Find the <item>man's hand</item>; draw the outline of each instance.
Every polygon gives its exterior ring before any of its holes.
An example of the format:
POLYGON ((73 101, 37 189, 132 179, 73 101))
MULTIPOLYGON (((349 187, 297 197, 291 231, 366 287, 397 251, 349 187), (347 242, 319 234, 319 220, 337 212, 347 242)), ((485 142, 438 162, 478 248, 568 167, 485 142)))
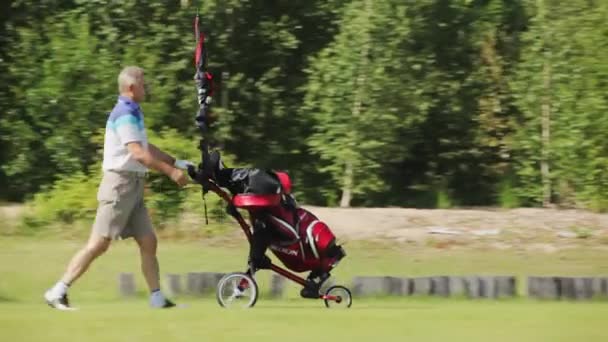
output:
POLYGON ((188 178, 181 170, 173 166, 175 160, 171 157, 163 153, 159 153, 158 148, 152 147, 151 151, 145 148, 138 142, 132 142, 127 144, 127 147, 132 157, 145 166, 163 173, 169 177, 180 186, 185 186, 188 182, 188 178))
POLYGON ((191 167, 196 167, 196 166, 193 162, 186 160, 175 160, 174 165, 176 167, 183 170, 188 170, 190 166, 191 167))
POLYGON ((189 180, 187 175, 181 170, 177 168, 175 168, 172 172, 170 176, 171 179, 181 187, 182 187, 188 184, 189 180))

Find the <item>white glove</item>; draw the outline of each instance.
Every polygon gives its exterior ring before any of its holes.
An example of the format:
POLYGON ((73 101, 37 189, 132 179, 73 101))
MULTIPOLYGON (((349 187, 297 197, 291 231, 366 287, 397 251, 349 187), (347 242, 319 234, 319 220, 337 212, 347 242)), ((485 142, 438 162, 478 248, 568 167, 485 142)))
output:
POLYGON ((177 168, 187 170, 189 166, 195 167, 195 164, 189 161, 185 160, 175 160, 174 166, 177 168))

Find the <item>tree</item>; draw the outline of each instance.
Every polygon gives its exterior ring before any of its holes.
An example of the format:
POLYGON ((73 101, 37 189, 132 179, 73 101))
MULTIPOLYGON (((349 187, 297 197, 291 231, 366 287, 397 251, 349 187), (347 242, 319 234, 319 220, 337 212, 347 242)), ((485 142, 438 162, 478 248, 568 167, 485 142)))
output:
POLYGON ((333 191, 337 190, 341 193, 340 206, 349 206, 354 195, 359 195, 368 190, 378 190, 388 186, 380 176, 383 164, 406 152, 406 147, 398 144, 400 134, 422 119, 411 104, 416 96, 415 85, 408 80, 407 72, 410 66, 394 62, 407 59, 407 51, 403 48, 408 38, 409 31, 406 7, 398 1, 376 1, 363 0, 351 2, 346 8, 339 25, 339 32, 332 43, 312 59, 306 96, 304 102, 304 114, 313 117, 313 133, 308 141, 312 151, 320 156, 322 164, 321 171, 329 173, 334 183, 333 191))
POLYGON ((99 47, 99 42, 90 33, 90 26, 87 18, 65 13, 57 23, 48 26, 44 33, 31 29, 19 28, 19 48, 11 51, 11 60, 16 61, 8 67, 13 81, 9 88, 17 106, 8 109, 0 123, 8 132, 8 158, 11 162, 3 165, 4 172, 11 178, 27 180, 9 183, 9 191, 30 193, 51 180, 59 173, 67 173, 85 170, 95 157, 97 147, 90 139, 104 125, 106 108, 94 105, 112 101, 115 85, 115 75, 107 73, 114 68, 107 53, 99 47))
POLYGON ((608 7, 604 2, 588 1, 573 1, 566 4, 546 0, 539 3, 528 3, 534 18, 524 38, 527 46, 523 53, 514 84, 519 105, 526 117, 518 133, 516 152, 517 171, 521 182, 521 196, 534 203, 542 203, 544 198, 542 187, 547 181, 542 182, 541 161, 546 159, 551 169, 551 201, 557 204, 605 209, 607 192, 605 174, 607 143, 600 131, 608 128, 604 113, 608 105, 605 94, 607 70, 600 61, 606 58, 608 51, 603 37, 606 33, 603 23, 608 15, 608 7), (542 152, 542 127, 548 124, 540 119, 550 109, 551 144, 542 152), (544 6, 544 16, 542 11, 540 5, 544 6))

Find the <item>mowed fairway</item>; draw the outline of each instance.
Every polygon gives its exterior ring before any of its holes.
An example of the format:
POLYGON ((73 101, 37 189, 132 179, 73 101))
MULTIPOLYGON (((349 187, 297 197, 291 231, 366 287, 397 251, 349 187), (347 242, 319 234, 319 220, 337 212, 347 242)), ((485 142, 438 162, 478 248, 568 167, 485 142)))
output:
MULTIPOLYGON (((298 299, 295 287, 291 288, 287 298, 280 300, 261 298, 253 310, 223 310, 210 298, 179 297, 175 299, 184 306, 174 310, 152 310, 148 308, 138 268, 138 254, 132 242, 120 242, 109 251, 71 291, 71 299, 80 310, 73 312, 60 312, 49 309, 42 301, 42 293, 59 275, 72 253, 78 248, 80 241, 45 240, 1 237, 0 242, 0 341, 240 341, 244 339, 255 341, 438 341, 607 341, 606 322, 608 315, 608 303, 604 301, 586 303, 566 302, 540 302, 521 299, 494 301, 470 301, 463 299, 404 298, 355 298, 352 309, 340 311, 325 310, 322 302, 298 299), (118 272, 134 272, 143 296, 125 300, 118 297, 116 280, 118 272)), ((347 284, 353 275, 504 274, 540 274, 589 275, 608 274, 607 256, 603 253, 582 249, 550 254, 528 255, 512 252, 390 248, 372 244, 353 244, 347 247, 348 257, 335 273, 339 282, 347 284)), ((218 271, 225 272, 241 270, 245 261, 246 249, 242 243, 214 245, 200 242, 161 242, 160 250, 162 273, 183 273, 191 271, 218 271)), ((268 289, 268 272, 259 276, 261 290, 268 289)))
POLYGON ((211 300, 198 300, 186 308, 167 311, 154 311, 147 308, 142 301, 125 303, 117 302, 104 303, 81 301, 82 309, 76 312, 53 312, 41 305, 29 303, 3 303, 0 310, 0 336, 3 341, 242 341, 372 341, 379 339, 386 341, 573 341, 580 339, 586 341, 606 341, 605 324, 608 308, 605 304, 543 303, 502 303, 450 301, 404 301, 372 300, 360 301, 349 310, 333 311, 324 309, 318 303, 298 301, 262 301, 253 310, 222 310, 211 300))

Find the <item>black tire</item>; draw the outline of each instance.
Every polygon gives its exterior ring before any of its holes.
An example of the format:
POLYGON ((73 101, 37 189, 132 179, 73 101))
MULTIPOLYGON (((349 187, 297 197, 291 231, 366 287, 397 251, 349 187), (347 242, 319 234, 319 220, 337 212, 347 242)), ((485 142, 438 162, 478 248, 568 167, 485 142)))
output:
POLYGON ((217 285, 216 298, 219 305, 225 308, 230 308, 234 299, 239 299, 243 298, 239 296, 235 296, 235 292, 236 282, 240 283, 242 280, 246 280, 249 285, 247 289, 243 293, 248 293, 247 298, 240 306, 242 308, 251 308, 256 304, 259 293, 257 284, 254 278, 245 273, 237 272, 230 273, 221 278, 217 285), (227 298, 225 298, 226 293, 228 293, 232 290, 232 295, 227 298))
POLYGON ((340 297, 340 301, 336 301, 324 299, 325 306, 328 308, 339 308, 337 307, 346 308, 350 308, 352 304, 352 295, 350 290, 344 286, 339 285, 335 285, 328 288, 325 293, 326 296, 331 295, 340 297))

